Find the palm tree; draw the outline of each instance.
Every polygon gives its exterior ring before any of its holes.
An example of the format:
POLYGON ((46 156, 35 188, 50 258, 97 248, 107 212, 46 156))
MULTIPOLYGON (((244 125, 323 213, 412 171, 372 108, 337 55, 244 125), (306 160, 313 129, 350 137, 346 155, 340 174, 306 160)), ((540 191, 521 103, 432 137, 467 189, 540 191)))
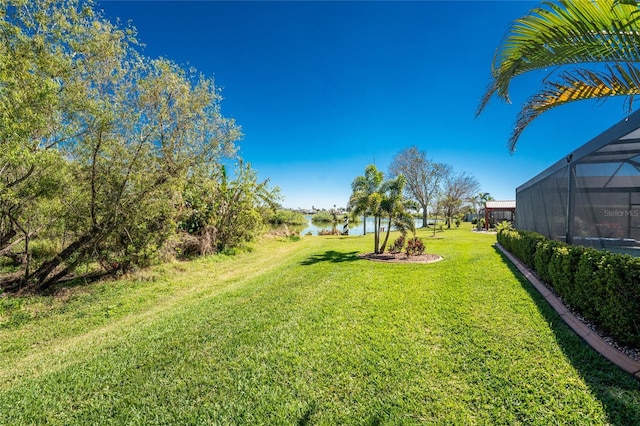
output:
POLYGON ((375 165, 370 165, 366 167, 364 176, 357 176, 352 183, 352 193, 348 204, 354 215, 363 214, 364 229, 363 232, 366 236, 366 221, 367 215, 371 213, 372 206, 370 197, 377 191, 383 180, 383 173, 376 168, 375 165))
POLYGON ((389 236, 391 224, 395 221, 402 221, 403 227, 406 220, 403 195, 404 186, 406 181, 403 175, 399 175, 397 178, 385 181, 383 180, 384 176, 374 165, 369 165, 365 170, 365 175, 356 177, 352 184, 352 192, 349 203, 354 214, 363 214, 365 218, 365 235, 366 233, 366 215, 374 216, 374 253, 378 254, 384 252, 389 236), (388 219, 389 223, 383 243, 380 246, 380 230, 383 219, 388 219))
MULTIPOLYGON (((380 196, 379 208, 376 213, 376 217, 378 222, 376 229, 378 229, 375 247, 375 253, 383 253, 386 247, 390 233, 391 226, 397 222, 403 229, 406 225, 407 220, 403 195, 404 186, 406 181, 403 175, 399 175, 394 179, 386 181, 382 184, 379 192, 380 196), (388 219, 388 225, 384 241, 379 248, 379 232, 381 221, 384 216, 388 219)), ((410 218, 412 223, 414 218, 410 218)))
POLYGON ((477 196, 481 204, 486 204, 487 201, 493 201, 494 199, 494 197, 489 194, 491 193, 485 192, 487 193, 480 192, 477 196))
MULTIPOLYGON (((482 208, 483 205, 486 210, 486 202, 488 201, 492 201, 495 199, 487 192, 479 192, 477 196, 478 199, 482 208)), ((480 210, 479 208, 478 213, 477 227, 478 229, 482 228, 480 217, 480 210)))
POLYGON ((480 194, 482 193, 469 197, 467 201, 471 204, 472 210, 476 213, 477 217, 476 220, 478 224, 479 222, 479 207, 481 203, 480 194))
POLYGON ((478 108, 478 116, 494 95, 509 103, 509 85, 513 78, 531 71, 549 68, 554 70, 543 79, 542 89, 526 101, 519 113, 513 133, 508 144, 510 151, 514 152, 519 137, 527 125, 542 113, 554 107, 575 101, 589 99, 600 99, 611 96, 626 96, 631 110, 633 97, 640 93, 640 69, 637 65, 640 60, 640 11, 637 0, 596 0, 589 1, 557 0, 544 2, 525 16, 515 21, 497 50, 492 65, 492 80, 478 108))

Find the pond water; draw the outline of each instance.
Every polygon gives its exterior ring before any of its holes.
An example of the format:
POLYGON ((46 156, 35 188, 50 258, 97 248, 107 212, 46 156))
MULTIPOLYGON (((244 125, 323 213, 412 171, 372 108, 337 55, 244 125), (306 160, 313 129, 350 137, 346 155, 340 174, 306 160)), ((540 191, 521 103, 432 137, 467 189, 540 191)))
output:
MULTIPOLYGON (((294 226, 289 226, 289 230, 294 230, 300 233, 300 235, 308 235, 310 234, 316 236, 323 230, 329 230, 336 228, 342 232, 343 228, 343 223, 341 222, 335 225, 331 223, 312 223, 310 214, 304 217, 309 221, 306 225, 294 226)), ((364 231, 364 222, 361 217, 358 223, 349 222, 349 236, 356 236, 363 235, 364 231)), ((366 223, 366 228, 367 234, 374 232, 374 219, 368 216, 366 223)), ((423 220, 421 219, 415 219, 415 224, 416 228, 422 227, 423 220)), ((383 225, 385 232, 389 221, 383 221, 383 225)), ((430 219, 429 224, 433 223, 430 219)))

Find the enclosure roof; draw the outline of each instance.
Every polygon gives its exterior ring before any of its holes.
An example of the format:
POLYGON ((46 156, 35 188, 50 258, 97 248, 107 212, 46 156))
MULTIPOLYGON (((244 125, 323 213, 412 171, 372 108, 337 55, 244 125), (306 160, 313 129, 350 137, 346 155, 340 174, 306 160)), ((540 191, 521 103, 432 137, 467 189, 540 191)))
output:
POLYGON ((631 114, 621 121, 594 138, 525 183, 517 188, 516 192, 523 190, 541 181, 566 167, 569 163, 592 164, 619 163, 630 163, 636 168, 640 167, 640 125, 640 110, 631 114))
POLYGON ((514 200, 508 200, 504 201, 487 201, 485 207, 488 209, 515 209, 516 207, 516 201, 514 200))

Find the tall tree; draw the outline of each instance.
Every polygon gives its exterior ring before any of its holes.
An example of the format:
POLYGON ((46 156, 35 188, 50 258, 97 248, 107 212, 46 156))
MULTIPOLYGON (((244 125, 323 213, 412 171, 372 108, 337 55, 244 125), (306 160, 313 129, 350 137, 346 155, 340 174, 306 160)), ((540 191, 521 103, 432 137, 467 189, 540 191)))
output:
POLYGON ((514 151, 521 134, 528 124, 545 111, 560 105, 584 99, 600 99, 611 96, 627 96, 630 108, 634 96, 640 93, 640 52, 637 48, 640 43, 640 11, 636 0, 609 0, 587 1, 558 0, 544 2, 525 16, 514 21, 496 52, 491 69, 492 80, 479 106, 479 115, 494 95, 509 103, 509 86, 514 77, 536 70, 551 69, 542 79, 542 88, 525 102, 518 115, 514 130, 508 144, 510 151, 514 151))
POLYGON ((437 198, 442 189, 442 184, 451 172, 451 166, 441 163, 437 163, 431 160, 427 159, 426 152, 419 150, 416 146, 412 146, 397 153, 393 158, 390 167, 390 175, 395 176, 403 175, 406 180, 405 192, 408 198, 412 199, 419 203, 422 210, 423 227, 428 227, 428 207, 433 200, 437 198))
POLYGON ((195 167, 216 162, 235 154, 235 143, 241 135, 238 127, 220 114, 220 93, 213 81, 192 71, 185 71, 167 59, 151 60, 138 53, 133 28, 122 29, 102 18, 89 1, 71 0, 47 0, 21 1, 0 0, 4 12, 0 18, 0 123, 0 249, 13 247, 20 237, 28 247, 29 241, 41 227, 60 230, 58 251, 30 270, 28 263, 24 281, 30 290, 44 290, 81 263, 91 260, 110 270, 148 262, 173 229, 174 195, 195 167), (55 196, 58 204, 49 201, 55 196))
MULTIPOLYGON (((43 199, 54 197, 54 188, 63 185, 64 144, 70 142, 81 131, 74 117, 81 108, 82 96, 74 86, 64 84, 76 70, 78 64, 96 59, 96 54, 90 59, 77 53, 71 45, 82 37, 85 41, 89 26, 80 23, 93 21, 90 9, 73 0, 53 1, 22 1, 0 0, 0 82, 0 250, 8 254, 19 238, 28 246, 29 235, 35 236, 43 224, 34 224, 33 218, 37 216, 43 218, 51 214, 34 214, 43 199), (30 217, 30 225, 26 225, 26 216, 30 217)), ((84 45, 85 53, 92 48, 84 45)))
MULTIPOLYGON (((90 1, 63 0, 59 1, 45 0, 24 1, 0 0, 0 35, 0 140, 0 213, 2 253, 9 255, 18 241, 24 242, 24 258, 29 260, 29 240, 38 236, 40 230, 46 228, 48 233, 57 228, 64 214, 60 189, 64 187, 64 194, 72 193, 70 186, 76 182, 68 179, 70 153, 89 128, 100 126, 96 121, 87 121, 87 109, 90 105, 85 91, 87 70, 94 69, 118 53, 133 40, 133 31, 118 30, 93 12, 90 1)), ((26 278, 30 277, 30 268, 27 262, 25 269, 26 278)))
POLYGON ((67 246, 54 258, 44 263, 30 276, 29 281, 41 291, 89 256, 96 256, 101 265, 118 269, 149 260, 149 253, 154 253, 171 232, 171 199, 169 195, 190 172, 192 168, 219 160, 223 156, 232 154, 239 131, 232 122, 223 118, 219 112, 219 94, 212 81, 186 73, 174 64, 166 60, 140 61, 124 56, 113 60, 119 67, 109 73, 92 72, 87 89, 88 96, 99 108, 88 110, 89 121, 95 123, 69 152, 77 171, 77 208, 72 211, 74 235, 67 246))
POLYGON ((443 198, 440 204, 444 211, 448 228, 450 229, 453 216, 459 212, 463 204, 470 196, 478 191, 480 184, 474 176, 465 172, 459 172, 457 173, 452 173, 447 179, 444 186, 443 198))

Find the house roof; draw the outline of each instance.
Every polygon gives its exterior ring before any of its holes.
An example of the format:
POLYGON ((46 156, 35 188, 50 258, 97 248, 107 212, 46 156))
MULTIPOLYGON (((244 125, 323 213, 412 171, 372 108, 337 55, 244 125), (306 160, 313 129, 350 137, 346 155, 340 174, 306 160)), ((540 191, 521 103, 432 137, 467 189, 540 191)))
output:
POLYGON ((488 209, 515 209, 516 207, 516 201, 514 200, 505 200, 501 201, 487 201, 485 207, 488 209))

